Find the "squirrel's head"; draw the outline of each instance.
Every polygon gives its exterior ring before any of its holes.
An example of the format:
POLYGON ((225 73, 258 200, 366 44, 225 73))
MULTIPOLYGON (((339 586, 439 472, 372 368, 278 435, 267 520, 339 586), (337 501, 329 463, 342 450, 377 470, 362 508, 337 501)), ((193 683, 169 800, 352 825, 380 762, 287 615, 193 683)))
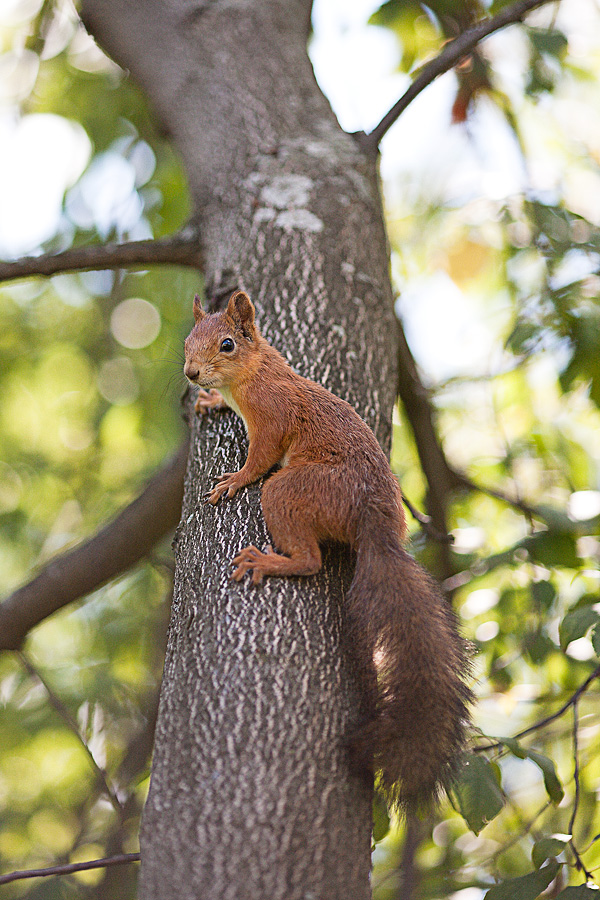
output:
POLYGON ((224 312, 208 314, 202 309, 198 294, 194 296, 193 311, 195 324, 185 343, 185 358, 184 373, 188 380, 206 389, 228 387, 235 383, 253 367, 253 361, 258 358, 258 346, 259 334, 254 322, 255 309, 247 294, 242 291, 236 291, 232 295, 224 312))

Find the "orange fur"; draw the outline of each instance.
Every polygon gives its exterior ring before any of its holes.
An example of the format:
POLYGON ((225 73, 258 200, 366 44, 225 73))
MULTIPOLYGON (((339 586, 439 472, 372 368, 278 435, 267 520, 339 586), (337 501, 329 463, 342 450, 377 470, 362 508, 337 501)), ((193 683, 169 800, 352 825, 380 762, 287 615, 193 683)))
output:
POLYGON ((245 292, 234 292, 225 312, 205 315, 196 297, 194 307, 195 326, 185 342, 185 375, 202 389, 196 407, 199 412, 226 404, 244 418, 250 445, 243 469, 222 475, 208 497, 214 505, 226 493, 228 497, 279 465, 263 486, 261 500, 266 523, 277 551, 247 547, 234 558, 236 581, 251 571, 254 584, 267 575, 311 575, 321 568, 320 543, 333 541, 350 544, 357 552, 356 573, 347 597, 348 643, 364 685, 366 720, 351 742, 355 758, 382 772, 382 783, 398 806, 417 807, 427 803, 450 783, 462 748, 471 694, 465 683, 469 668, 463 642, 458 634, 452 612, 434 582, 402 548, 407 531, 398 484, 372 432, 349 404, 292 370, 280 354, 263 339, 254 323, 254 307, 245 292))

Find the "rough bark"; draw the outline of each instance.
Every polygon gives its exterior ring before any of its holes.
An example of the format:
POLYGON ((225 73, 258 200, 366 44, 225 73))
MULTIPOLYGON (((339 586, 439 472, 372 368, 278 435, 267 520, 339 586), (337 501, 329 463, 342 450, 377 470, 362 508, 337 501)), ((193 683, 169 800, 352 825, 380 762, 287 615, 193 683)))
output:
MULTIPOLYGON (((343 646, 343 594, 353 570, 349 554, 331 548, 319 577, 269 580, 258 588, 229 581, 230 560, 242 546, 268 542, 256 484, 214 509, 201 501, 216 475, 242 466, 247 445, 242 424, 230 411, 199 421, 190 410, 192 437, 181 523, 177 532, 174 600, 157 727, 151 786, 142 828, 142 900, 206 900, 337 900, 369 897, 371 786, 350 769, 344 742, 358 711, 357 683, 343 646)), ((209 299, 218 304, 236 287, 247 290, 257 306, 260 329, 302 374, 315 378, 356 406, 387 449, 395 384, 395 323, 375 163, 339 127, 316 82, 306 53, 310 0, 223 0, 184 3, 180 0, 83 0, 83 20, 106 51, 141 83, 184 160, 195 207, 209 299)), ((182 315, 191 317, 191 298, 181 297, 182 315)))

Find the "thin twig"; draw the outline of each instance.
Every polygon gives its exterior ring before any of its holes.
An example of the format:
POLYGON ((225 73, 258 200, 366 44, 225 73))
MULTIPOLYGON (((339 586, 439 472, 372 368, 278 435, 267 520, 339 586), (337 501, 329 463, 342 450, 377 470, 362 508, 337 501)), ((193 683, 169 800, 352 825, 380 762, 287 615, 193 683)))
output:
POLYGON ((120 244, 111 244, 76 247, 57 253, 53 253, 32 257, 26 257, 10 262, 0 262, 0 281, 4 281, 33 276, 50 276, 61 272, 146 267, 157 264, 183 265, 201 269, 202 265, 197 232, 191 228, 186 228, 172 236, 151 240, 136 241, 120 244))
POLYGON ((439 531, 432 523, 431 517, 420 512, 408 499, 404 493, 402 493, 402 501, 413 517, 422 527, 423 531, 434 540, 440 543, 449 544, 453 543, 454 539, 452 535, 439 531))
POLYGON ((579 806, 580 798, 580 773, 579 762, 578 729, 579 722, 578 715, 578 698, 573 705, 573 743, 574 773, 573 775, 575 792, 572 811, 569 822, 568 831, 570 838, 569 845, 575 858, 575 865, 577 870, 583 872, 587 880, 592 880, 592 875, 586 867, 576 846, 574 840, 573 830, 579 806))
MULTIPOLYGON (((562 716, 568 709, 577 704, 579 699, 596 679, 600 678, 600 666, 599 664, 590 675, 580 686, 569 699, 557 711, 518 733, 511 738, 514 740, 518 740, 543 727, 562 716)), ((498 749, 505 745, 502 740, 473 748, 473 752, 480 752, 498 749)))
POLYGON ((17 871, 4 875, 0 875, 0 884, 6 884, 18 880, 39 877, 57 876, 76 872, 125 864, 132 862, 140 861, 141 858, 140 853, 129 853, 85 862, 60 865, 45 868, 17 871))
POLYGON ((489 864, 494 862, 502 855, 521 840, 532 831, 538 819, 545 813, 554 801, 548 799, 544 804, 531 819, 525 822, 521 821, 521 830, 517 835, 512 837, 506 844, 504 844, 489 857, 486 862, 489 864))
POLYGON ((454 474, 458 482, 466 488, 470 490, 485 494, 509 505, 523 513, 529 520, 535 518, 544 521, 544 516, 535 507, 531 506, 517 497, 512 497, 508 494, 498 489, 476 483, 464 474, 455 470, 454 474))
POLYGON ((573 830, 579 804, 580 796, 579 764, 578 743, 578 704, 577 701, 573 704, 573 737, 574 779, 575 793, 572 813, 569 821, 568 832, 573 838, 573 830))
POLYGON ((562 707, 554 713, 546 717, 535 724, 523 730, 515 735, 515 739, 519 739, 548 724, 560 717, 572 706, 577 703, 579 699, 596 679, 600 678, 600 664, 594 670, 588 678, 579 687, 568 701, 564 703, 562 707))
POLYGON ((596 834, 588 843, 580 852, 584 853, 588 851, 592 846, 600 840, 600 834, 596 834))
POLYGON ((41 683, 46 691, 50 703, 63 720, 69 729, 77 738, 86 753, 101 787, 108 797, 112 805, 119 815, 123 812, 123 807, 118 797, 108 782, 106 773, 95 759, 88 745, 84 739, 76 722, 60 698, 42 675, 23 652, 19 651, 17 655, 29 675, 41 683))
POLYGON ((496 16, 481 21, 455 39, 446 44, 440 54, 424 66, 419 74, 405 93, 385 116, 372 132, 366 136, 371 148, 376 148, 385 134, 411 102, 432 82, 439 76, 450 70, 464 57, 471 53, 482 40, 491 34, 511 24, 519 22, 530 11, 554 0, 518 0, 518 2, 502 9, 496 16))

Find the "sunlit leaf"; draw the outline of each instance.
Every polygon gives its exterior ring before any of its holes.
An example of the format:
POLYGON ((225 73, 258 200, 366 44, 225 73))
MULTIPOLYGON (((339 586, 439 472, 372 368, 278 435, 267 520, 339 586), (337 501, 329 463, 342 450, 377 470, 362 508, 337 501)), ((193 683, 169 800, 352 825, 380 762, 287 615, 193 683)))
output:
POLYGON ((568 45, 568 40, 562 32, 556 29, 546 29, 529 27, 526 30, 530 40, 537 50, 541 53, 546 53, 553 56, 560 57, 565 51, 568 45))
POLYGON ((500 787, 500 775, 498 767, 487 760, 481 755, 471 754, 468 758, 461 773, 460 778, 454 788, 459 808, 469 827, 475 834, 479 833, 485 825, 497 816, 503 807, 504 801, 500 787))
POLYGON ((575 886, 569 886, 556 895, 556 900, 599 900, 600 892, 597 888, 586 885, 579 885, 575 886))
POLYGON ((586 635, 589 629, 600 621, 600 615, 596 610, 589 606, 583 606, 569 611, 559 625, 560 646, 565 650, 569 643, 586 635))
POLYGON ((556 770, 555 763, 549 758, 544 755, 528 749, 527 755, 542 771, 544 781, 544 785, 551 800, 556 804, 560 803, 564 795, 564 790, 558 777, 556 770))
POLYGON ((484 900, 535 900, 546 889, 556 876, 559 866, 553 859, 544 868, 520 877, 507 880, 491 888, 485 895, 484 900))
POLYGON ((559 856, 564 850, 566 845, 570 839, 570 835, 562 835, 560 836, 555 835, 543 838, 536 842, 532 849, 532 860, 536 868, 539 869, 547 859, 553 858, 559 856))
POLYGON ((374 795, 373 808, 373 841, 376 843, 382 840, 388 834, 390 827, 390 819, 387 805, 383 796, 377 790, 374 795))
POLYGON ((555 566, 563 566, 569 568, 576 568, 579 563, 575 537, 571 534, 548 532, 539 533, 527 538, 522 542, 522 546, 526 549, 533 559, 551 568, 555 566))

